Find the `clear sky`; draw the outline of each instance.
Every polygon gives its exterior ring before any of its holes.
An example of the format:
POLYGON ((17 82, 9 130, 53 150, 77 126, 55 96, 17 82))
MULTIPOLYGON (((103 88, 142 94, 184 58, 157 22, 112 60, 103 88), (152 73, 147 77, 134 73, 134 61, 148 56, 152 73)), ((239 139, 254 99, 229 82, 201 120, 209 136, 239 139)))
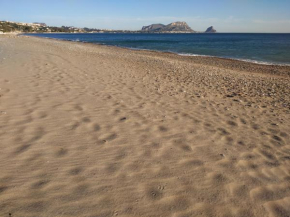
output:
POLYGON ((0 20, 6 20, 24 22, 44 22, 49 25, 61 26, 62 25, 81 27, 139 30, 142 26, 157 23, 161 23, 166 24, 177 21, 184 21, 188 23, 192 29, 199 31, 203 31, 208 27, 213 25, 219 32, 283 32, 290 33, 290 0, 0 0, 0 20))

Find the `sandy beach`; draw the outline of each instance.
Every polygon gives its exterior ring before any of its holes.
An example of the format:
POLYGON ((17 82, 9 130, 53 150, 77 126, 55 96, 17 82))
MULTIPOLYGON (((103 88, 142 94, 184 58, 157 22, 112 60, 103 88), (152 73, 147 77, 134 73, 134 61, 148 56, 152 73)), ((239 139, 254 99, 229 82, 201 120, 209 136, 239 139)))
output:
POLYGON ((140 51, 114 47, 23 36, 0 35, 0 216, 25 217, 77 216, 96 217, 118 216, 179 217, 203 216, 210 217, 290 217, 290 66, 262 65, 218 58, 181 56, 174 54, 149 51, 140 51))

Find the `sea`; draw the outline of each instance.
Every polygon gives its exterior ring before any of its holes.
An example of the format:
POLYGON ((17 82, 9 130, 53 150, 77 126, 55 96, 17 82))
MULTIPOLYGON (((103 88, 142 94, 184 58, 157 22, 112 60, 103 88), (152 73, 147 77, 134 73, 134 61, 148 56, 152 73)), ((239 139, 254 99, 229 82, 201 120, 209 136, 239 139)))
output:
POLYGON ((41 34, 25 34, 41 37, 72 41, 83 42, 129 48, 131 49, 150 50, 175 53, 180 55, 197 56, 210 56, 226 58, 252 62, 261 64, 290 65, 290 34, 282 34, 238 33, 194 34, 153 34, 127 33, 123 34, 119 33, 72 33, 64 34, 45 33, 41 34))

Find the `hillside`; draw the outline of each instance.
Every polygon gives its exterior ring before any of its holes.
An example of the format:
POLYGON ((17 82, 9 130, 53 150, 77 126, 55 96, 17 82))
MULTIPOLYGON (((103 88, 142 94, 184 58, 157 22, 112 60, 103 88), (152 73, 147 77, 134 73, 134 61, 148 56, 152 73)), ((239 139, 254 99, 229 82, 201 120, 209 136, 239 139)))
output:
POLYGON ((39 33, 58 32, 69 32, 67 33, 74 32, 83 32, 83 30, 78 28, 72 27, 63 26, 61 27, 56 27, 48 26, 44 23, 24 23, 14 22, 4 21, 0 21, 0 32, 7 33, 13 32, 16 33, 39 33))
POLYGON ((154 24, 147 26, 143 26, 141 31, 145 32, 158 33, 194 33, 195 31, 190 28, 186 22, 175 22, 167 25, 159 24, 154 24))
POLYGON ((165 27, 165 25, 163 24, 154 24, 147 26, 143 26, 142 29, 142 31, 159 31, 165 27))

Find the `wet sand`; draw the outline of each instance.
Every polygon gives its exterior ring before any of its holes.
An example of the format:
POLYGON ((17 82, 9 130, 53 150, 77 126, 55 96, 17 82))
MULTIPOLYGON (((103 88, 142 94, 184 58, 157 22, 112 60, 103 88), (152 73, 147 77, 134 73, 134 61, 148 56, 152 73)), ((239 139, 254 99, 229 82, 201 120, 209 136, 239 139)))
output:
POLYGON ((0 216, 36 216, 84 216, 89 217, 112 216, 185 217, 189 216, 290 217, 290 66, 268 66, 218 58, 186 57, 173 54, 148 51, 136 51, 120 48, 32 37, 0 35, 0 216))

